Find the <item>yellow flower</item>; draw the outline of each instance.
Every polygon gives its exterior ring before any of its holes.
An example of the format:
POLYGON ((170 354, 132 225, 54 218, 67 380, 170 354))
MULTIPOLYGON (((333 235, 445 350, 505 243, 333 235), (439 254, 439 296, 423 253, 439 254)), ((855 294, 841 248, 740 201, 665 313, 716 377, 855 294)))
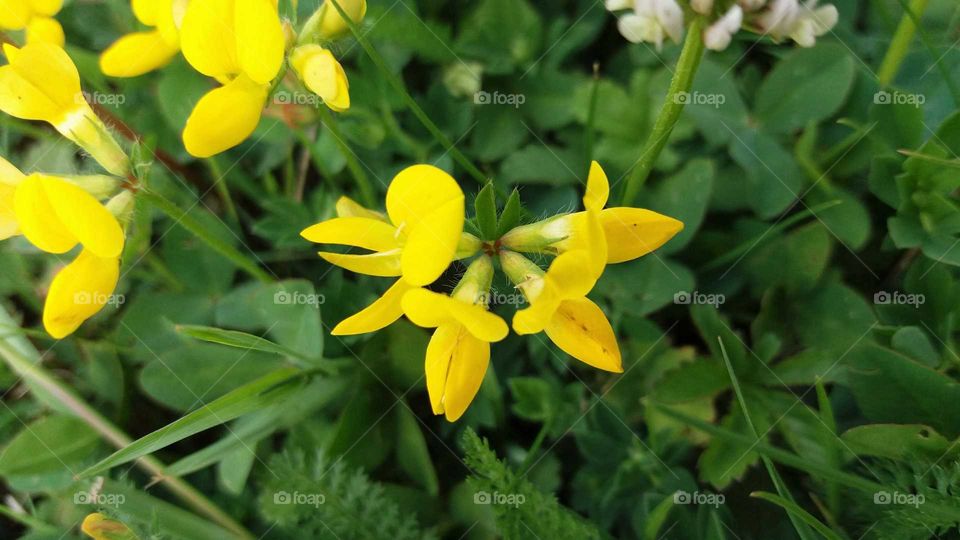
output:
POLYGON ((586 296, 597 280, 584 270, 590 267, 589 254, 581 249, 560 254, 552 263, 546 273, 535 264, 518 253, 507 251, 500 252, 500 258, 503 269, 528 300, 530 306, 517 312, 513 320, 513 328, 520 335, 543 332, 562 350, 573 357, 599 369, 614 372, 622 372, 622 359, 614 331, 602 310, 586 296))
POLYGON ((0 67, 0 110, 15 117, 28 120, 40 120, 48 122, 64 136, 83 148, 107 170, 116 176, 125 177, 129 174, 129 160, 105 126, 92 110, 81 92, 79 74, 71 59, 63 49, 46 43, 33 43, 19 49, 6 43, 2 48, 10 64, 0 67))
POLYGON ((508 327, 500 317, 487 311, 485 304, 493 274, 493 267, 489 256, 481 255, 469 267, 451 297, 417 287, 403 295, 402 310, 413 323, 423 327, 436 329, 427 347, 425 365, 428 392, 434 414, 445 414, 447 420, 453 422, 460 418, 476 395, 484 378, 490 360, 490 343, 504 339, 508 333, 508 327))
MULTIPOLYGON (((325 0, 318 10, 305 22, 303 33, 305 38, 310 39, 333 40, 349 32, 349 27, 334 5, 329 0, 325 0)), ((367 7, 366 0, 337 0, 338 4, 354 23, 359 23, 365 15, 367 7)))
POLYGON ((16 217, 14 199, 17 187, 25 177, 22 172, 6 160, 0 157, 0 241, 19 234, 19 223, 16 217))
POLYGON ((0 4, 0 29, 7 30, 26 30, 26 43, 47 43, 62 47, 65 41, 63 29, 59 23, 52 17, 60 11, 62 4, 62 0, 2 0, 0 4))
POLYGON ((81 531, 90 537, 94 540, 138 540, 138 536, 128 527, 122 522, 110 519, 99 513, 93 513, 86 516, 81 525, 81 531))
POLYGON ((182 135, 187 152, 197 157, 209 157, 238 145, 252 133, 258 124, 272 81, 279 73, 284 57, 285 39, 275 0, 191 0, 182 21, 180 43, 185 58, 197 71, 218 80, 223 86, 209 92, 200 99, 187 121, 182 135))
POLYGON ((602 263, 611 264, 629 261, 649 253, 661 246, 683 229, 683 223, 677 220, 649 210, 629 207, 604 208, 609 195, 609 184, 606 176, 599 164, 593 161, 584 200, 586 211, 562 215, 532 224, 518 227, 504 235, 500 244, 505 248, 518 252, 559 254, 574 249, 585 249, 593 252, 591 267, 602 271, 602 263), (589 231, 596 226, 590 212, 597 213, 605 241, 605 261, 599 257, 600 246, 587 240, 590 236, 589 231))
POLYGON ((476 253, 480 246, 479 239, 463 232, 464 214, 464 196, 458 184, 450 175, 432 165, 414 165, 403 170, 394 178, 388 188, 386 200, 387 214, 367 209, 344 196, 337 203, 338 217, 321 222, 302 231, 301 235, 309 241, 350 246, 372 251, 367 254, 348 254, 320 252, 320 256, 330 263, 358 273, 386 277, 401 277, 373 304, 338 324, 332 331, 332 335, 351 335, 375 331, 392 323, 402 315, 401 300, 408 290, 434 282, 454 259, 468 257, 476 253))
POLYGON ((184 16, 187 6, 187 0, 132 0, 131 4, 135 16, 144 25, 153 28, 152 30, 131 33, 123 36, 103 52, 100 58, 101 71, 108 76, 119 77, 134 77, 144 74, 167 64, 179 52, 179 26, 184 16))
MULTIPOLYGON (((43 320, 47 332, 55 338, 60 339, 72 333, 86 320, 98 312, 110 301, 119 277, 119 260, 124 244, 123 229, 114 214, 84 189, 64 179, 40 174, 32 174, 17 181, 12 193, 13 217, 0 212, 5 219, 0 220, 0 225, 9 230, 15 227, 36 247, 49 253, 62 254, 71 251, 79 244, 84 248, 75 260, 58 273, 51 284, 44 307, 43 320)), ((114 200, 129 200, 132 196, 125 192, 114 200)), ((5 195, 3 207, 9 208, 9 199, 5 195)))
POLYGON ((346 111, 350 107, 349 85, 346 75, 342 67, 330 51, 318 45, 309 44, 300 46, 293 50, 290 56, 290 64, 306 87, 311 91, 322 98, 325 104, 331 109, 337 112, 346 111))

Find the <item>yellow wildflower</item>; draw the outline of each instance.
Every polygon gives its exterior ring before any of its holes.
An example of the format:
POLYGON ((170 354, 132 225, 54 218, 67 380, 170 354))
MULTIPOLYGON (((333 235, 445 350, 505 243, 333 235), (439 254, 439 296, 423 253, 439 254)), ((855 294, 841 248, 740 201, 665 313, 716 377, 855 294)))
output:
POLYGON ((180 43, 185 58, 197 71, 218 80, 223 86, 209 92, 200 99, 187 121, 183 134, 183 141, 188 152, 197 157, 209 157, 238 145, 250 135, 257 126, 273 80, 278 75, 284 58, 285 36, 278 14, 276 2, 271 0, 191 0, 182 21, 180 43))
POLYGON ((607 177, 598 163, 592 162, 584 203, 587 211, 561 215, 535 223, 518 227, 505 234, 501 241, 503 247, 517 252, 558 254, 574 249, 592 249, 595 257, 590 266, 597 268, 600 264, 598 246, 590 246, 586 240, 589 236, 588 232, 593 225, 590 216, 591 210, 596 211, 605 237, 606 265, 629 261, 654 251, 682 230, 683 222, 646 209, 627 207, 604 208, 610 191, 607 177))
POLYGON ((301 45, 293 50, 290 56, 290 64, 306 87, 321 98, 328 107, 338 113, 346 110, 350 107, 349 85, 346 75, 341 65, 329 50, 315 44, 301 45))
MULTIPOLYGON (((308 19, 304 26, 303 34, 305 38, 312 39, 331 40, 341 37, 349 31, 349 26, 330 0, 325 0, 318 10, 308 19)), ((366 14, 367 6, 366 0, 336 0, 340 7, 350 18, 355 23, 359 23, 366 14)))
POLYGON ((401 299, 408 290, 431 283, 437 279, 454 259, 472 256, 480 247, 479 240, 463 231, 464 215, 464 195, 458 184, 449 174, 432 165, 414 165, 398 173, 388 187, 386 199, 387 214, 367 209, 346 197, 341 198, 337 204, 338 217, 321 222, 304 230, 301 235, 311 242, 344 245, 372 251, 366 254, 350 254, 319 252, 320 256, 330 263, 358 273, 386 277, 401 277, 382 297, 365 309, 337 325, 332 332, 335 336, 371 332, 387 326, 402 316, 401 299))
POLYGON ((48 122, 64 136, 83 148, 108 171, 117 176, 126 177, 130 171, 129 159, 88 104, 81 91, 79 74, 75 65, 63 49, 46 43, 34 43, 19 49, 9 44, 4 44, 3 49, 9 63, 0 67, 0 110, 14 117, 29 120, 40 120, 48 122))
POLYGON ((126 525, 119 521, 111 519, 99 513, 93 513, 86 516, 81 525, 81 531, 90 537, 94 540, 138 540, 139 537, 126 525))
POLYGON ((179 28, 187 8, 187 0, 131 0, 133 13, 140 22, 153 30, 130 33, 123 36, 104 51, 100 58, 101 71, 108 76, 119 77, 133 77, 141 75, 166 65, 179 51, 179 28))
POLYGON ((27 43, 48 43, 60 47, 64 47, 65 39, 62 27, 53 17, 62 9, 62 0, 2 0, 0 4, 0 29, 7 30, 25 30, 27 43))
POLYGON ((436 329, 427 347, 425 365, 427 387, 434 415, 445 414, 447 420, 453 422, 460 418, 476 395, 484 378, 490 360, 490 343, 504 339, 508 333, 508 327, 500 317, 486 310, 486 301, 493 274, 493 266, 489 256, 481 255, 470 265, 453 293, 449 296, 419 288, 407 292, 402 299, 403 312, 413 323, 423 327, 436 329))

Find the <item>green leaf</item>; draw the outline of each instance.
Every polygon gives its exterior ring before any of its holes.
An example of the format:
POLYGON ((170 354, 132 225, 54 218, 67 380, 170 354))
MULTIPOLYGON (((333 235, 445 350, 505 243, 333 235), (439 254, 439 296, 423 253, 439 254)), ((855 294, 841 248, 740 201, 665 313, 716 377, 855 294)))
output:
POLYGON ((176 328, 178 332, 198 340, 246 350, 254 350, 302 360, 311 361, 299 353, 264 338, 243 332, 232 330, 227 330, 208 326, 188 325, 178 325, 176 328))
POLYGON ((496 196, 494 188, 492 183, 487 183, 477 194, 474 202, 477 224, 481 235, 481 239, 487 241, 491 241, 496 239, 497 229, 497 217, 496 196))
POLYGON ((515 188, 511 193, 500 215, 497 229, 496 238, 501 237, 519 224, 522 210, 519 191, 515 188))
POLYGON ((910 462, 922 457, 934 462, 947 458, 948 454, 955 455, 958 449, 947 439, 928 426, 917 424, 872 424, 851 428, 840 436, 849 450, 859 456, 879 457, 910 462))
POLYGON ((436 470, 433 464, 421 426, 417 418, 404 402, 396 407, 397 445, 397 460, 401 468, 408 473, 412 479, 416 481, 432 496, 437 496, 439 489, 439 483, 436 470))
POLYGON ((93 454, 99 446, 98 435, 82 421, 72 416, 60 415, 52 415, 31 423, 11 439, 0 454, 0 475, 9 476, 38 475, 70 468, 93 454))
POLYGON ((748 183, 751 196, 748 201, 755 213, 762 218, 770 218, 786 210, 801 192, 804 176, 793 155, 789 152, 773 137, 757 129, 745 129, 737 132, 735 137, 730 141, 730 155, 738 165, 746 171, 747 175, 744 180, 748 183))
POLYGON ((822 121, 837 112, 846 100, 855 80, 855 64, 846 47, 838 43, 822 43, 814 48, 797 48, 777 64, 763 82, 757 94, 756 114, 765 131, 773 133, 786 133, 803 127, 809 123, 822 121))
POLYGON ((233 419, 268 406, 287 396, 294 387, 290 383, 303 376, 304 372, 292 369, 281 369, 239 388, 168 425, 137 440, 80 473, 78 478, 87 478, 104 472, 118 465, 132 461, 161 449, 195 434, 233 419))

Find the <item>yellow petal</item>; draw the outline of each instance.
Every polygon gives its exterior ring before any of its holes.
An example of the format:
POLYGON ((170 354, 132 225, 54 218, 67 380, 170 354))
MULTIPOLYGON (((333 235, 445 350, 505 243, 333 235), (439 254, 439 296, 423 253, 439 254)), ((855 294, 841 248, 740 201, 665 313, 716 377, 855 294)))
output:
MULTIPOLYGON (((51 17, 57 14, 61 9, 63 4, 63 0, 18 0, 27 2, 34 14, 47 17, 51 17)), ((5 5, 10 3, 8 2, 4 2, 5 5)))
POLYGON ((26 41, 28 44, 33 43, 47 43, 55 45, 59 47, 63 47, 65 42, 65 37, 63 29, 59 22, 52 18, 48 17, 35 17, 30 20, 26 30, 26 41))
POLYGON ((466 303, 442 294, 420 288, 415 288, 404 295, 402 302, 403 311, 414 324, 428 328, 440 327, 455 321, 466 328, 473 336, 484 341, 493 342, 499 341, 505 338, 508 332, 508 328, 503 320, 480 305, 466 303))
POLYGON ((51 284, 44 307, 43 318, 44 327, 51 336, 57 339, 61 339, 72 333, 85 321, 97 313, 109 302, 113 301, 113 295, 119 276, 119 259, 97 257, 85 249, 75 260, 58 273, 51 284))
POLYGON ((279 71, 284 57, 285 39, 276 4, 273 0, 235 0, 234 23, 237 55, 240 68, 250 79, 261 84, 269 84, 279 71))
POLYGON ((602 210, 600 217, 608 247, 607 261, 611 264, 632 260, 651 252, 660 247, 683 229, 683 223, 677 220, 649 210, 629 207, 618 207, 602 210))
POLYGON ((19 230, 19 224, 17 219, 14 204, 15 194, 17 187, 11 184, 0 182, 0 240, 4 240, 18 234, 19 230))
POLYGON ((585 296, 594 286, 596 279, 587 271, 591 263, 586 252, 575 250, 560 255, 553 261, 548 269, 545 278, 549 286, 558 292, 560 297, 565 299, 585 296))
POLYGON ((26 176, 15 166, 4 158, 0 157, 0 183, 7 184, 11 186, 14 186, 20 183, 26 176))
POLYGON ((127 34, 115 42, 103 52, 100 58, 100 69, 106 75, 114 77, 133 77, 141 75, 166 65, 177 53, 178 49, 168 44, 159 31, 151 31, 127 34))
POLYGON ((529 306, 516 312, 512 321, 513 328, 518 335, 525 335, 539 333, 548 325, 562 300, 554 288, 545 286, 539 296, 530 302, 529 306))
POLYGON ((21 230, 26 238, 38 248, 49 253, 66 253, 75 247, 78 241, 58 216, 47 195, 42 176, 34 174, 26 178, 17 188, 14 201, 14 207, 21 230))
POLYGON ((336 202, 336 210, 338 217, 362 217, 384 221, 387 221, 387 217, 383 213, 366 208, 350 198, 342 195, 336 202))
POLYGON ((14 208, 24 236, 41 250, 53 253, 64 253, 70 250, 80 241, 92 254, 107 258, 119 257, 124 241, 123 232, 115 217, 91 195, 78 186, 57 178, 35 174, 23 180, 17 188, 14 200, 14 208))
POLYGON ((446 202, 427 214, 415 224, 409 227, 406 242, 403 248, 402 265, 404 279, 415 285, 426 285, 436 280, 447 268, 455 257, 461 237, 464 221, 464 200, 462 196, 446 202))
POLYGON ((157 26, 160 16, 160 11, 168 2, 161 0, 131 0, 131 5, 133 13, 138 20, 145 25, 153 27, 157 26))
POLYGON ((405 293, 414 288, 403 280, 399 279, 379 298, 365 309, 342 321, 332 330, 331 335, 352 335, 373 332, 389 326, 403 315, 401 302, 405 293))
POLYGON ((139 538, 127 525, 120 521, 110 519, 99 513, 93 513, 86 516, 81 525, 81 531, 90 537, 94 540, 135 540, 139 538))
POLYGON ((194 69, 210 77, 219 78, 239 73, 240 69, 236 46, 237 42, 234 26, 234 0, 191 0, 184 15, 181 27, 180 42, 184 56, 194 69))
POLYGON ((320 252, 319 255, 328 262, 345 269, 361 274, 384 277, 397 277, 401 275, 400 262, 400 249, 384 252, 360 255, 348 254, 342 254, 327 252, 320 252))
POLYGON ((490 346, 488 342, 478 339, 467 332, 460 332, 458 341, 451 358, 444 393, 443 407, 448 421, 453 422, 459 419, 473 400, 481 387, 489 363, 490 353, 490 346))
POLYGON ((590 209, 601 210, 606 204, 609 197, 609 183, 606 175, 598 162, 593 161, 590 168, 585 195, 583 198, 583 202, 586 209, 590 209))
POLYGON ((597 305, 587 298, 564 300, 545 329, 548 337, 563 351, 577 359, 599 369, 614 372, 622 372, 622 360, 616 337, 610 324, 603 312, 597 305))
POLYGON ((312 242, 319 243, 337 244, 358 247, 375 251, 386 251, 398 248, 397 230, 391 225, 379 220, 362 217, 338 217, 315 224, 301 232, 301 236, 312 242))
POLYGON ((44 120, 56 125, 66 115, 86 105, 81 92, 78 72, 72 61, 64 50, 54 45, 46 43, 31 43, 20 49, 4 46, 11 64, 0 67, 0 109, 14 117, 30 120, 44 120))
POLYGON ((260 85, 242 75, 225 86, 210 91, 200 99, 188 119, 183 132, 183 139, 186 149, 191 155, 202 158, 214 155, 240 144, 254 131, 260 119, 261 113, 267 97, 267 87, 260 85))
POLYGON ((462 326, 452 323, 438 327, 432 336, 427 346, 425 360, 425 369, 426 383, 433 413, 438 415, 444 413, 444 393, 451 360, 458 343, 461 332, 466 333, 462 326))
POLYGON ((386 198, 387 213, 395 226, 408 228, 414 226, 436 209, 451 201, 464 198, 463 193, 456 181, 449 174, 432 165, 418 164, 406 168, 396 175, 388 187, 386 198))
POLYGON ((31 7, 27 2, 20 0, 2 0, 0 3, 0 28, 10 30, 20 30, 26 27, 31 17, 31 7))
POLYGON ((349 94, 349 84, 343 68, 330 51, 316 44, 310 44, 298 47, 291 53, 290 60, 292 66, 301 80, 308 89, 322 98, 325 104, 333 110, 341 112, 349 108, 350 103, 349 94))
POLYGON ((101 258, 116 258, 120 256, 124 243, 124 233, 114 215, 90 194, 78 186, 54 177, 40 176, 47 197, 59 220, 84 247, 88 251, 101 258))

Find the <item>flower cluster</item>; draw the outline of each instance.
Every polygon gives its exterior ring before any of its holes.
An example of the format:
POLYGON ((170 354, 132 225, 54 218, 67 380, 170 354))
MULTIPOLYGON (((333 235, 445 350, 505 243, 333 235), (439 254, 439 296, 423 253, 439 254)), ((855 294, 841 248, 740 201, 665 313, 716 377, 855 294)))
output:
POLYGON ((337 216, 307 228, 301 235, 312 242, 348 246, 369 251, 361 254, 320 251, 320 256, 332 264, 363 274, 398 278, 379 299, 358 313, 341 322, 331 331, 335 335, 361 334, 382 329, 405 315, 414 325, 435 329, 426 351, 425 368, 428 392, 434 413, 455 421, 462 415, 480 388, 490 360, 490 344, 504 339, 510 330, 504 320, 488 310, 487 303, 497 263, 529 303, 513 315, 512 327, 518 335, 543 333, 567 354, 594 367, 611 372, 622 372, 621 356, 614 331, 600 307, 587 297, 607 265, 632 260, 657 249, 683 228, 681 222, 649 210, 625 207, 606 208, 610 185, 600 165, 594 162, 589 171, 583 211, 558 215, 545 220, 512 228, 498 239, 483 241, 464 230, 465 216, 464 195, 456 181, 444 171, 429 165, 415 165, 401 171, 387 188, 386 214, 363 207, 343 196, 336 205, 337 216), (436 282, 454 260, 463 260, 468 267, 448 295, 424 287, 436 282), (555 257, 545 270, 526 257, 523 253, 555 257))
POLYGON ((55 338, 62 338, 76 330, 80 324, 98 312, 109 302, 118 281, 121 254, 125 243, 124 227, 133 206, 133 195, 129 189, 131 162, 82 95, 78 71, 67 53, 58 46, 42 42, 28 44, 19 49, 11 45, 3 45, 9 64, 0 67, 0 110, 16 118, 46 121, 66 137, 84 149, 112 175, 70 176, 41 173, 25 174, 0 157, 0 240, 21 235, 40 250, 53 254, 66 254, 80 247, 78 256, 57 274, 50 286, 43 311, 43 323, 48 333, 55 338))
MULTIPOLYGON (((132 0, 132 6, 137 19, 152 30, 133 33, 122 37, 102 54, 100 61, 102 72, 117 77, 134 77, 164 66, 180 51, 195 70, 216 80, 221 85, 203 96, 196 104, 184 127, 182 138, 188 152, 197 157, 209 157, 233 148, 248 138, 256 129, 269 96, 283 81, 285 63, 289 65, 306 88, 321 98, 330 109, 341 112, 349 108, 349 89, 346 74, 332 52, 319 44, 342 36, 348 27, 340 12, 327 1, 308 19, 297 35, 280 17, 276 0, 132 0)), ((366 0, 342 0, 339 5, 353 21, 360 22, 366 11, 366 0)))
MULTIPOLYGON (((706 17, 712 22, 702 34, 705 47, 714 50, 724 50, 732 40, 732 36, 744 26, 778 40, 791 39, 802 47, 813 47, 816 39, 831 30, 838 22, 838 11, 834 5, 817 6, 818 0, 738 0, 734 2, 719 0, 690 0, 688 8, 696 15, 706 17)), ((654 43, 659 51, 666 36, 675 42, 679 42, 684 32, 684 10, 677 0, 606 0, 606 9, 616 12, 627 12, 618 18, 618 28, 624 37, 634 43, 646 42, 654 43)))

